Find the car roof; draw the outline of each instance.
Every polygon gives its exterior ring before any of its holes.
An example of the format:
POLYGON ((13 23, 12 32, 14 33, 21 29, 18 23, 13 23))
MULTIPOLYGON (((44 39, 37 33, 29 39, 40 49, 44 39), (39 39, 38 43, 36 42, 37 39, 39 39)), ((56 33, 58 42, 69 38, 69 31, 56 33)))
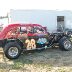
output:
POLYGON ((31 27, 36 26, 38 26, 43 27, 41 25, 37 24, 22 24, 18 23, 16 24, 10 24, 3 29, 0 33, 4 33, 3 34, 7 32, 13 28, 15 27, 19 27, 22 26, 20 27, 25 26, 33 26, 31 27))
POLYGON ((43 27, 39 24, 20 24, 16 23, 18 24, 10 24, 6 27, 12 27, 23 26, 39 26, 43 27))

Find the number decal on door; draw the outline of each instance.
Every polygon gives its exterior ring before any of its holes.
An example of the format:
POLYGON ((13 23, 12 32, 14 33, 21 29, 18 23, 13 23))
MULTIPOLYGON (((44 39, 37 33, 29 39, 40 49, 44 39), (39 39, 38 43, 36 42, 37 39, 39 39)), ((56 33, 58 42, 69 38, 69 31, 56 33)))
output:
POLYGON ((36 47, 35 40, 33 39, 30 40, 28 39, 24 42, 27 43, 27 47, 26 47, 28 50, 33 49, 37 48, 36 47))

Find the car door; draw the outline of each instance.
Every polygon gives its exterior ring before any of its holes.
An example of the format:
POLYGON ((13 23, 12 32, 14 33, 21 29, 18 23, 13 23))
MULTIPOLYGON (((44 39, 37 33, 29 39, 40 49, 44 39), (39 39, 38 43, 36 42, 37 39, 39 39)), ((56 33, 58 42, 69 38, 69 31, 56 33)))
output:
POLYGON ((36 49, 36 43, 34 38, 33 37, 33 27, 29 25, 24 26, 20 27, 20 36, 18 37, 21 41, 22 42, 23 42, 25 48, 28 50, 36 49))
POLYGON ((44 47, 46 45, 47 41, 48 34, 47 33, 44 29, 43 27, 39 26, 34 26, 34 34, 33 35, 36 42, 37 47, 44 47))

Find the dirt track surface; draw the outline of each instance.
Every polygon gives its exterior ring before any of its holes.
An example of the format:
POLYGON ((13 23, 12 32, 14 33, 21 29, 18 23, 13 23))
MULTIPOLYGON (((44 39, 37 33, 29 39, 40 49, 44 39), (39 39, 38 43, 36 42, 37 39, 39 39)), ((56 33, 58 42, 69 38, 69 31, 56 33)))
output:
POLYGON ((41 51, 37 51, 26 53, 28 52, 23 53, 18 59, 14 60, 10 60, 5 57, 3 52, 0 53, 0 72, 72 72, 72 50, 70 51, 62 51, 57 48, 52 48, 54 49, 49 49, 41 51))

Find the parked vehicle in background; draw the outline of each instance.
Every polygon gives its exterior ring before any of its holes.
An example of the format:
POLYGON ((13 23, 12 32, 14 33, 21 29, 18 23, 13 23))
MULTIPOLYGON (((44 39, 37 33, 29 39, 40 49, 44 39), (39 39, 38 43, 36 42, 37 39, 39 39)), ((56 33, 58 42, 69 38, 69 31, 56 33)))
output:
POLYGON ((38 50, 50 48, 55 44, 57 43, 60 49, 63 50, 68 51, 72 48, 71 43, 71 41, 69 40, 67 32, 61 32, 51 33, 47 32, 47 29, 46 29, 42 26, 38 24, 11 24, 9 25, 3 29, 0 33, 0 46, 3 48, 5 56, 10 59, 15 59, 19 57, 22 51, 33 50, 38 50))

